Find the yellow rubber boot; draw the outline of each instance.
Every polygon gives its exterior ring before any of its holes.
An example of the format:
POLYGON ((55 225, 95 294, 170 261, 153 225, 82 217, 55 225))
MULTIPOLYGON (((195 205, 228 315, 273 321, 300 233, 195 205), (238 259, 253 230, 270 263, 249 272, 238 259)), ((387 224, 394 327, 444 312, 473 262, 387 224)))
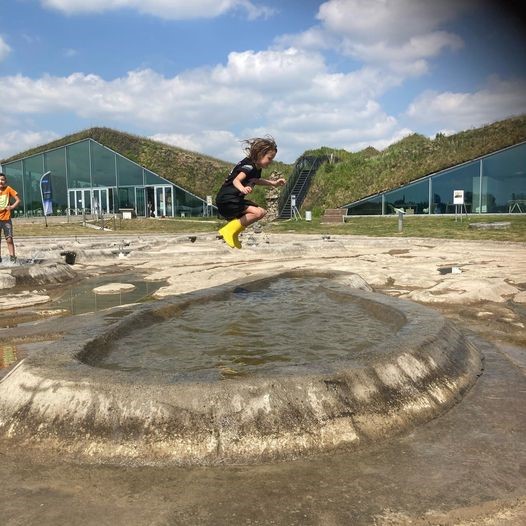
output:
POLYGON ((241 227, 238 231, 237 230, 233 236, 234 244, 235 248, 241 249, 242 247, 242 245, 239 239, 238 238, 239 234, 245 230, 245 228, 246 227, 242 226, 241 227))
MULTIPOLYGON (((236 248, 236 240, 234 239, 234 235, 237 239, 237 235, 243 228, 243 227, 239 219, 234 219, 228 223, 222 228, 219 230, 219 234, 223 237, 224 241, 232 248, 236 248)), ((237 240, 238 248, 242 248, 238 240, 237 240)))

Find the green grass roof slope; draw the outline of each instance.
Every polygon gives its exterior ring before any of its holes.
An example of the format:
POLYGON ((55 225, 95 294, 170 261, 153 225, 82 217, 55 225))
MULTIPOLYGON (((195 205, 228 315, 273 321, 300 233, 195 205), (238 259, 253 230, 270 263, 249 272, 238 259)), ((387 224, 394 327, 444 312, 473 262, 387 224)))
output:
POLYGON ((213 195, 217 190, 231 168, 231 163, 198 153, 189 151, 146 138, 103 127, 95 127, 69 135, 57 140, 26 151, 6 159, 3 163, 33 155, 74 142, 89 138, 96 141, 193 193, 199 196, 213 195))
POLYGON ((319 213, 327 208, 336 208, 367 196, 395 188, 430 174, 522 142, 526 140, 526 115, 521 115, 478 128, 465 131, 449 136, 438 134, 433 140, 418 134, 408 136, 380 152, 370 147, 355 153, 323 147, 306 153, 317 155, 329 155, 333 153, 336 160, 335 164, 324 164, 316 173, 303 207, 319 213))

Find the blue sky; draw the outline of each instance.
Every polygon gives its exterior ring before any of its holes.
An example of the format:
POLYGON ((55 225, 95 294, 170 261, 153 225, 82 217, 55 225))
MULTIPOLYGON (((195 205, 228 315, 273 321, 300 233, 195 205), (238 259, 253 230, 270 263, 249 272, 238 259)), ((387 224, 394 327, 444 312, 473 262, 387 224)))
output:
POLYGON ((280 161, 292 162, 307 149, 326 146, 356 151, 369 145, 382 149, 414 131, 432 137, 438 132, 453 133, 526 112, 526 38, 524 22, 509 5, 520 3, 485 0, 195 0, 2 0, 0 7, 0 159, 88 127, 105 126, 151 138, 233 162, 242 155, 240 139, 271 133, 278 141, 280 161))

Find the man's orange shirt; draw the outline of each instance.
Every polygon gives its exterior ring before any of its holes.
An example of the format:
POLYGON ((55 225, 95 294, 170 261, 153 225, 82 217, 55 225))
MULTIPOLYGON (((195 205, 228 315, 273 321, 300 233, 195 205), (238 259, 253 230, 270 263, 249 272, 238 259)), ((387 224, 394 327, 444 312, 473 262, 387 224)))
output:
POLYGON ((8 221, 11 217, 11 210, 4 209, 10 204, 10 198, 18 195, 16 191, 12 187, 7 186, 4 190, 0 190, 0 221, 8 221))

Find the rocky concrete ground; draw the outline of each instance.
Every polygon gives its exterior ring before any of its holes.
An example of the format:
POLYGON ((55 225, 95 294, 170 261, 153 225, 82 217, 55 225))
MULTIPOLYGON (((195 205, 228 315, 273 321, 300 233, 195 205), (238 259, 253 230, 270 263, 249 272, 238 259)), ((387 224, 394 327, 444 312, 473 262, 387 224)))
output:
MULTIPOLYGON (((430 305, 455 320, 482 348, 487 361, 484 373, 466 397, 445 415, 402 436, 362 450, 260 465, 201 468, 98 466, 67 463, 0 444, 0 491, 3 525, 61 524, 92 525, 251 524, 498 525, 526 524, 526 296, 526 248, 525 244, 396 238, 336 237, 248 234, 242 251, 232 251, 212 235, 198 235, 194 243, 186 236, 113 239, 115 249, 93 241, 58 240, 52 241, 19 240, 20 257, 37 249, 51 258, 59 258, 59 251, 74 247, 79 254, 74 268, 79 274, 98 272, 109 266, 130 267, 147 271, 152 279, 166 278, 169 284, 156 293, 160 296, 182 293, 271 270, 323 268, 356 272, 378 291, 430 305), (128 242, 126 254, 121 249, 128 242)), ((38 323, 4 330, 3 343, 9 344, 14 332, 30 341, 44 337, 38 334, 38 323)), ((9 288, 11 308, 29 291, 9 288)))

